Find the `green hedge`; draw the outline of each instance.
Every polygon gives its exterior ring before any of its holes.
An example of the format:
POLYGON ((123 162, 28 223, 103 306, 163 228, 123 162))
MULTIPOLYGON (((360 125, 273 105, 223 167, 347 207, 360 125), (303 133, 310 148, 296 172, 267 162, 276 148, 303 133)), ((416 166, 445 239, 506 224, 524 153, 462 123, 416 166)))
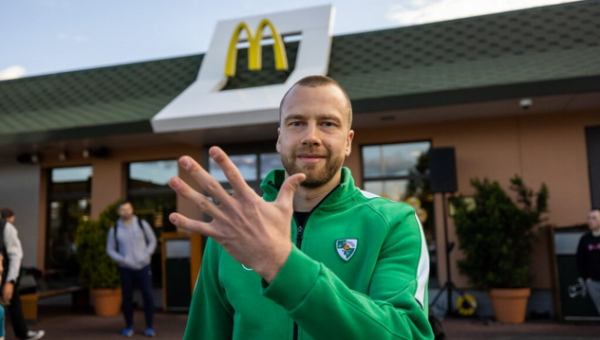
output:
POLYGON ((460 249, 465 253, 465 258, 457 262, 461 273, 469 278, 470 283, 476 287, 484 289, 495 288, 522 288, 529 287, 531 282, 530 270, 532 257, 532 248, 535 237, 535 227, 542 222, 542 214, 547 211, 548 189, 544 183, 537 193, 526 187, 519 175, 510 179, 510 189, 516 193, 516 203, 509 197, 497 181, 472 179, 471 184, 475 189, 474 206, 461 196, 451 199, 455 210, 454 220, 460 249))
POLYGON ((98 220, 92 220, 85 217, 81 218, 78 225, 76 234, 77 258, 80 265, 80 280, 83 285, 92 288, 118 288, 120 285, 120 277, 117 263, 110 258, 106 251, 106 246, 108 231, 115 223, 119 217, 117 213, 119 202, 115 202, 106 208, 100 215, 98 220))

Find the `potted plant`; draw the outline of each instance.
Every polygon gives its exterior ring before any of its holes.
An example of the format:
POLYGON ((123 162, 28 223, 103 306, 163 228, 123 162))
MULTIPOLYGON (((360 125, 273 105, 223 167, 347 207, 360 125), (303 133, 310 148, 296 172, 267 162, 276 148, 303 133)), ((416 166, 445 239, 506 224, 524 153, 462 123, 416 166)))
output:
POLYGON ((497 320, 512 323, 522 323, 525 318, 527 300, 530 294, 532 253, 533 241, 535 237, 535 228, 542 220, 542 214, 547 211, 548 189, 544 183, 536 194, 525 186, 521 178, 516 175, 510 179, 510 189, 516 193, 516 202, 509 197, 497 181, 471 179, 471 185, 476 189, 473 197, 474 205, 470 204, 462 196, 454 197, 452 203, 455 209, 454 218, 459 247, 464 252, 465 258, 457 262, 460 272, 467 277, 472 285, 481 289, 488 290, 497 320), (510 302, 515 302, 517 310, 504 312, 505 303, 500 301, 505 297, 510 302))
POLYGON ((109 229, 113 226, 118 217, 117 211, 118 207, 118 201, 105 209, 100 215, 98 220, 94 220, 84 217, 80 219, 76 233, 77 258, 80 265, 80 280, 82 284, 89 288, 96 314, 103 316, 113 316, 119 314, 121 303, 120 276, 117 263, 112 260, 106 253, 106 242, 109 229))

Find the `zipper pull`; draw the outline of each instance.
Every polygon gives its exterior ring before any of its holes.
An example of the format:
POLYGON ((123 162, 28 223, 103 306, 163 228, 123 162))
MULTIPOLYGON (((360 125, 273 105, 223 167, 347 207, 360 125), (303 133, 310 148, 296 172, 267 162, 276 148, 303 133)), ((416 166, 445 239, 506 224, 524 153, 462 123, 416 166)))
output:
POLYGON ((297 234, 296 245, 299 249, 301 246, 304 229, 304 226, 300 225, 298 225, 297 228, 297 234))

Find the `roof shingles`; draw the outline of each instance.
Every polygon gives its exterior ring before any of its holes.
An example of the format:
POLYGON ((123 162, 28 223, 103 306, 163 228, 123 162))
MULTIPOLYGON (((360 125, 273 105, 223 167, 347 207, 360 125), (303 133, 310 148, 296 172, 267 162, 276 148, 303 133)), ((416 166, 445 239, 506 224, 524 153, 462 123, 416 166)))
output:
MULTIPOLYGON (((505 88, 559 81, 585 80, 577 90, 600 91, 600 82, 588 81, 600 77, 600 0, 591 0, 553 6, 549 6, 430 24, 333 37, 329 74, 347 89, 357 112, 402 108, 402 98, 418 96, 419 100, 408 100, 414 105, 449 104, 457 96, 440 96, 442 92, 473 91, 464 100, 490 100, 493 96, 512 95, 510 91, 480 91, 486 88, 500 87, 505 88)), ((183 57, 13 80, 0 82, 0 144, 70 138, 60 131, 70 131, 72 139, 85 132, 79 128, 91 129, 101 128, 103 133, 123 133, 150 130, 149 120, 196 79, 203 55, 183 57)), ((238 73, 223 90, 280 83, 284 82, 290 72, 272 71, 273 55, 269 48, 264 48, 263 71, 251 72, 246 69, 247 59, 242 49, 238 60, 238 73)), ((561 91, 568 94, 569 88, 560 84, 552 87, 535 86, 539 94, 561 91)), ((299 43, 287 43, 286 48, 293 69, 299 43)))

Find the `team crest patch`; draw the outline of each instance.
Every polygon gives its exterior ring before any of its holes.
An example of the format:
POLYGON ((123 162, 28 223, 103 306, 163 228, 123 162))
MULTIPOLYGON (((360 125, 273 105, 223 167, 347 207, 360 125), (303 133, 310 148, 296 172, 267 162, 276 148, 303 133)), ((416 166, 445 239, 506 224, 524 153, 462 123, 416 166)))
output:
POLYGON ((355 254, 357 246, 358 240, 356 239, 340 239, 336 241, 336 249, 338 253, 338 254, 343 260, 348 261, 349 261, 351 257, 355 254))

